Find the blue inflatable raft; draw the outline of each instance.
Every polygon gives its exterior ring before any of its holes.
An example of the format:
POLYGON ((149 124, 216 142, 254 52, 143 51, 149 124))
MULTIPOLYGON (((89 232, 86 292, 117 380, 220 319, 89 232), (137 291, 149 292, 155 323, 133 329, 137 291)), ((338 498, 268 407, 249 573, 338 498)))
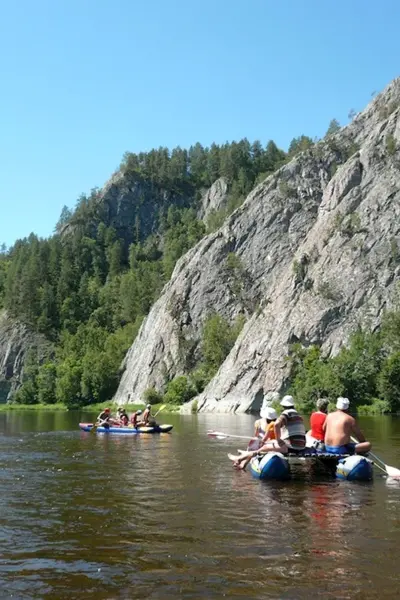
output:
POLYGON ((288 460, 281 453, 275 452, 270 452, 261 456, 257 456, 251 459, 250 464, 250 470, 253 476, 259 479, 267 479, 284 480, 290 478, 290 470, 288 460))
POLYGON ((336 470, 336 477, 340 479, 345 479, 351 481, 368 481, 373 479, 373 463, 368 459, 359 455, 354 455, 339 459, 336 470))
POLYGON ((276 452, 272 452, 254 457, 250 462, 250 470, 253 476, 259 479, 266 480, 286 480, 292 476, 291 468, 295 470, 301 467, 310 467, 315 468, 319 466, 326 468, 327 472, 339 479, 343 479, 351 481, 370 481, 373 476, 373 465, 372 461, 365 457, 358 455, 351 456, 347 455, 336 455, 323 452, 317 452, 313 449, 307 449, 300 453, 284 455, 276 452))
MULTIPOLYGON (((173 425, 166 425, 157 425, 153 427, 142 427, 138 428, 128 427, 123 427, 111 426, 107 428, 103 426, 96 427, 96 433, 102 433, 125 434, 146 434, 165 433, 169 432, 173 429, 173 425)), ((79 428, 83 431, 90 432, 93 427, 93 423, 79 423, 79 428)))

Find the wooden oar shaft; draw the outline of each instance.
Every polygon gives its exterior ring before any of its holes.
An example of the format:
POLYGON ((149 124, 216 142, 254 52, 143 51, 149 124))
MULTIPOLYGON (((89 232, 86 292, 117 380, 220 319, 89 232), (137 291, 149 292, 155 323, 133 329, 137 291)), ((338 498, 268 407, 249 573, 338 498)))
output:
POLYGON ((226 433, 222 432, 214 431, 211 431, 207 432, 207 435, 214 437, 228 437, 241 439, 252 440, 258 440, 259 438, 254 437, 244 436, 226 433))
MULTIPOLYGON (((395 468, 388 465, 379 457, 370 451, 367 453, 372 456, 375 460, 375 466, 376 466, 382 470, 387 474, 390 476, 400 476, 400 470, 395 468), (378 464, 378 462, 382 465, 383 465, 384 468, 378 464)), ((355 443, 359 443, 357 439, 352 436, 351 437, 352 441, 355 443)))
POLYGON ((381 466, 376 462, 373 464, 387 475, 387 473, 386 469, 381 466))

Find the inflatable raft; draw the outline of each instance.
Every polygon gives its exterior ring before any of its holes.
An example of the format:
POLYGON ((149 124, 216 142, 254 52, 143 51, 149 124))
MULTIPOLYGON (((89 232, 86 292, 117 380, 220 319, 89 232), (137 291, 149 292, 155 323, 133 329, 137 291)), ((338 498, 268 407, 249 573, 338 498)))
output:
POLYGON ((276 452, 272 452, 262 455, 254 457, 250 462, 250 470, 253 476, 259 479, 272 480, 285 480, 291 477, 293 468, 300 466, 308 466, 312 468, 319 467, 323 467, 339 479, 345 479, 351 481, 371 481, 373 474, 372 461, 365 457, 357 455, 352 456, 346 455, 337 455, 326 453, 320 453, 308 448, 306 452, 285 455, 276 452))
POLYGON ((253 476, 259 479, 267 479, 284 480, 290 478, 290 469, 288 460, 280 453, 276 452, 270 452, 260 457, 254 457, 250 462, 250 470, 253 476))
MULTIPOLYGON (((157 425, 153 427, 139 427, 141 428, 125 427, 111 426, 107 428, 103 426, 97 427, 96 431, 97 433, 130 434, 144 434, 165 433, 169 432, 173 429, 173 425, 164 424, 162 425, 157 425)), ((93 426, 93 423, 79 423, 79 428, 83 431, 90 432, 93 426)))

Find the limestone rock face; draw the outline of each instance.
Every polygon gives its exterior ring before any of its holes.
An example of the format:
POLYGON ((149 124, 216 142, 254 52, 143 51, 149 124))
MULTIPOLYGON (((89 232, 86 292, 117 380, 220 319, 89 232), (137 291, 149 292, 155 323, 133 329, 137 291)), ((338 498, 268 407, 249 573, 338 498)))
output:
POLYGON ((201 205, 198 213, 199 219, 207 220, 207 218, 212 211, 218 211, 226 206, 228 195, 228 184, 225 178, 221 177, 213 183, 213 184, 201 199, 201 205))
POLYGON ((51 354, 51 344, 44 337, 29 330, 27 326, 9 317, 5 311, 0 311, 0 403, 11 399, 12 394, 18 389, 22 382, 24 368, 27 357, 30 350, 39 353, 39 363, 41 355, 44 356, 51 354))
POLYGON ((124 371, 116 398, 121 404, 129 398, 137 400, 148 386, 161 388, 171 377, 189 371, 198 358, 202 326, 207 315, 215 311, 230 320, 242 312, 248 320, 233 348, 214 378, 197 400, 201 411, 243 411, 259 408, 264 394, 284 391, 287 379, 287 355, 290 344, 299 341, 305 346, 320 343, 327 354, 335 354, 360 322, 378 328, 383 310, 391 302, 400 273, 400 80, 396 80, 344 129, 298 156, 255 188, 242 206, 231 215, 217 232, 204 238, 178 262, 171 279, 145 321, 124 362, 124 371), (234 252, 236 261, 229 260, 234 252))

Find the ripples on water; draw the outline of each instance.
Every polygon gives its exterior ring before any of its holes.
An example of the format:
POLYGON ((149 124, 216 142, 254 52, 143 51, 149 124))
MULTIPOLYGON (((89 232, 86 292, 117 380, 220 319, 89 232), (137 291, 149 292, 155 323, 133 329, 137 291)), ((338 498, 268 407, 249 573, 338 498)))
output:
MULTIPOLYGON (((253 419, 246 417, 168 417, 176 424, 171 436, 114 436, 85 434, 75 430, 78 415, 39 416, 35 413, 18 416, 13 413, 0 415, 2 506, 0 517, 0 598, 34 599, 209 598, 394 598, 398 587, 397 560, 400 549, 400 485, 377 476, 371 485, 322 480, 310 482, 268 483, 253 480, 249 474, 234 471, 226 455, 238 444, 206 438, 208 427, 244 434, 251 433, 253 419)), ((400 464, 399 423, 377 427, 372 427, 379 445, 385 435, 392 439, 395 449, 382 446, 384 455, 400 464)))

